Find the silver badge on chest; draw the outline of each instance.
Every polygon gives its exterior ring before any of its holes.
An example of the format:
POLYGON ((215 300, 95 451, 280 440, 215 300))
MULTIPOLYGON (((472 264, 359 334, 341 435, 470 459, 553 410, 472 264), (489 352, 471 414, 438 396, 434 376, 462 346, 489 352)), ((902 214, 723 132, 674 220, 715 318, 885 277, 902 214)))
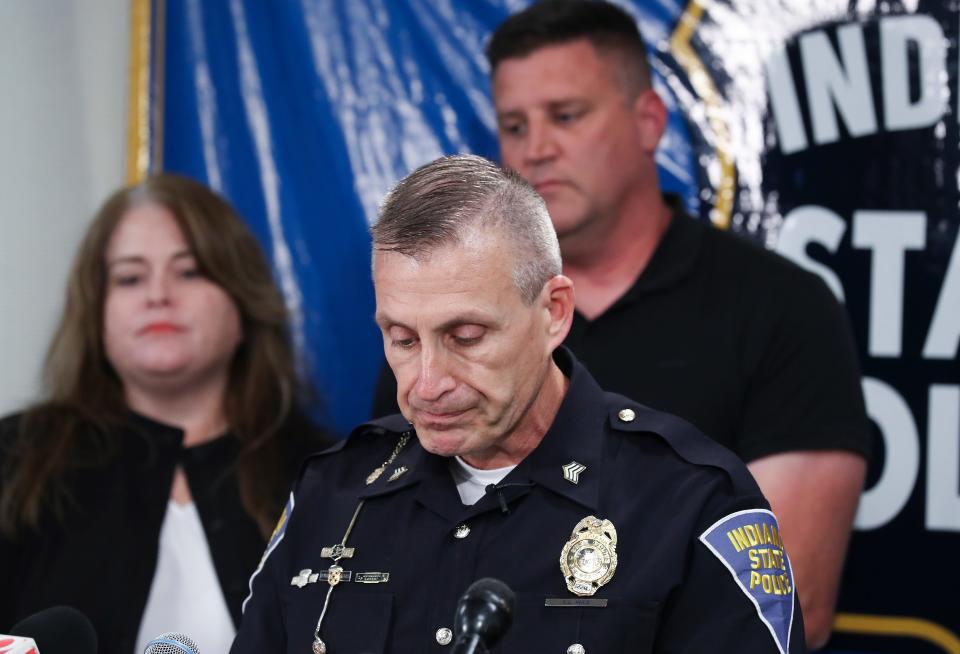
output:
POLYGON ((588 516, 576 524, 569 541, 564 545, 560 558, 560 564, 568 589, 577 596, 591 596, 601 587, 611 581, 617 566, 617 555, 616 551, 617 537, 615 526, 608 520, 602 520, 594 516, 588 516))

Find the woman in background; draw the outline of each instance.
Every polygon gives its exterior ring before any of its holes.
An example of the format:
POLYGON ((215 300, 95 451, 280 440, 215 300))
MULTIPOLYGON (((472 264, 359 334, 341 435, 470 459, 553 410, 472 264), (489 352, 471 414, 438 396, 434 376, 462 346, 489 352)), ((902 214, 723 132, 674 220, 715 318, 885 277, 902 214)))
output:
POLYGON ((45 368, 46 399, 0 424, 0 632, 32 613, 54 605, 74 605, 90 618, 98 633, 101 654, 142 652, 145 642, 164 631, 181 631, 193 637, 202 651, 215 654, 229 649, 248 584, 304 456, 329 444, 329 438, 306 420, 297 406, 303 395, 294 364, 284 303, 257 242, 226 201, 199 183, 172 175, 158 175, 109 197, 87 232, 73 266, 62 318, 49 350, 45 368))

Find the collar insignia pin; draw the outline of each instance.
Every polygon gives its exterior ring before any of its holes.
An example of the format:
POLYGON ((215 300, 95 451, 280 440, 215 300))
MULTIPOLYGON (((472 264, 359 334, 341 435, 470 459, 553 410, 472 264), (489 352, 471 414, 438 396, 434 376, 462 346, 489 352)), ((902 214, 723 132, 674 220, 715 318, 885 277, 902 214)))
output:
POLYGON ((581 597, 594 595, 597 590, 611 580, 617 567, 617 555, 616 551, 617 537, 615 526, 608 520, 603 520, 591 515, 578 522, 571 535, 570 539, 563 547, 560 558, 560 566, 569 591, 581 597))
POLYGON ((401 466, 394 470, 388 479, 388 483, 393 481, 397 479, 409 470, 406 466, 401 466))
POLYGON ((570 462, 562 467, 564 479, 576 486, 579 482, 579 475, 586 470, 587 466, 584 465, 575 461, 570 462))

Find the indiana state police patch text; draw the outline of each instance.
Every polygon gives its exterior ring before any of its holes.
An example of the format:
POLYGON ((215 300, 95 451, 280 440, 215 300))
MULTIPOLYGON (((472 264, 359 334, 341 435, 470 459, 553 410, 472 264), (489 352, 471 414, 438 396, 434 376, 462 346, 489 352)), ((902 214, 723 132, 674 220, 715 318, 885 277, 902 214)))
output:
POLYGON ((756 607, 760 618, 769 629, 781 653, 786 654, 790 640, 795 593, 791 567, 783 546, 777 521, 773 513, 767 510, 755 509, 732 513, 715 523, 700 536, 701 542, 714 553, 731 573, 739 586, 756 607))

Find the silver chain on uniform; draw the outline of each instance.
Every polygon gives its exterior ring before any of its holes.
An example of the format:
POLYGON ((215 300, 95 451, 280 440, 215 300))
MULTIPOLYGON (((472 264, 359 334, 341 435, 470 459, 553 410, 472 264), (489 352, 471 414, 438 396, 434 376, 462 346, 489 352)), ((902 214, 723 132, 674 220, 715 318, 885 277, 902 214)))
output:
MULTIPOLYGON (((313 654, 327 654, 327 646, 320 637, 320 630, 329 605, 332 592, 337 582, 331 577, 328 580, 329 585, 325 600, 315 629, 312 650, 313 654)), ((384 462, 370 473, 366 480, 367 485, 374 483, 393 462, 409 441, 411 437, 410 432, 405 432, 400 438, 390 455, 384 462)), ((361 499, 358 504, 338 548, 338 553, 333 556, 333 567, 337 565, 347 544, 348 539, 364 504, 364 500, 361 499)))

